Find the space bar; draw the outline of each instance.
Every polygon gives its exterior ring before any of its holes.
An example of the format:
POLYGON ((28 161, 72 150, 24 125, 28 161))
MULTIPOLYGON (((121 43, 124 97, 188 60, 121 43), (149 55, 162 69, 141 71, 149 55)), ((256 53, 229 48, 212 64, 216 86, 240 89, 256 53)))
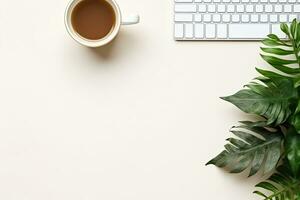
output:
POLYGON ((229 24, 228 27, 228 35, 230 39, 258 39, 265 38, 270 32, 270 25, 268 24, 229 24))

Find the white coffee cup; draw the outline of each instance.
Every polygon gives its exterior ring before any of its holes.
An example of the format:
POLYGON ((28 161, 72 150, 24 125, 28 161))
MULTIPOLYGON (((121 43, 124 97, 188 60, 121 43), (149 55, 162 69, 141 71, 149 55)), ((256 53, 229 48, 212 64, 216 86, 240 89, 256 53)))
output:
POLYGON ((98 40, 91 40, 83 37, 76 32, 73 27, 71 20, 71 18, 73 11, 77 4, 85 0, 71 0, 66 9, 65 16, 65 25, 68 32, 73 39, 82 45, 86 46, 87 47, 100 47, 105 45, 112 41, 117 35, 119 33, 121 25, 128 25, 135 24, 139 23, 139 15, 131 15, 127 17, 123 17, 121 13, 121 11, 118 5, 115 1, 116 0, 104 0, 107 2, 111 5, 115 13, 116 18, 115 19, 115 25, 111 32, 109 34, 104 37, 98 40))

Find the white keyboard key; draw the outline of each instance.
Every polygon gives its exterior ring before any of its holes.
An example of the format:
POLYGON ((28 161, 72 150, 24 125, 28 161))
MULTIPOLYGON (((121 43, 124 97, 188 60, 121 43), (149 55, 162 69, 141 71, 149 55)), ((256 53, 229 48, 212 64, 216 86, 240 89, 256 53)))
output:
POLYGON ((222 5, 217 5, 217 11, 220 13, 222 13, 226 11, 226 9, 225 5, 221 4, 222 5))
POLYGON ((227 6, 227 12, 230 13, 234 13, 235 11, 235 6, 230 4, 230 5, 227 6))
POLYGON ((270 13, 274 12, 273 11, 273 6, 271 5, 265 5, 265 12, 270 13))
POLYGON ((236 39, 242 38, 255 39, 261 39, 267 37, 265 36, 269 34, 269 29, 270 29, 268 24, 229 24, 228 27, 228 33, 229 38, 236 39))
POLYGON ((297 1, 295 0, 288 0, 289 3, 295 3, 297 1))
POLYGON ((194 0, 194 2, 199 3, 203 2, 201 1, 203 0, 194 0))
POLYGON ((239 0, 232 0, 233 3, 239 3, 241 1, 239 0))
POLYGON ((175 38, 183 38, 184 34, 184 25, 182 24, 175 24, 175 38))
POLYGON ((268 15, 267 14, 263 14, 261 15, 260 16, 260 21, 263 22, 268 22, 268 15))
POLYGON ((222 14, 222 21, 227 23, 228 22, 232 21, 231 20, 231 15, 227 14, 222 14))
POLYGON ((215 12, 216 11, 216 7, 213 3, 212 5, 208 5, 208 12, 215 12))
POLYGON ((198 10, 201 14, 202 13, 206 12, 207 8, 206 5, 202 4, 200 6, 199 4, 198 10))
POLYGON ((255 9, 257 13, 259 13, 263 12, 264 8, 263 9, 263 5, 259 4, 257 5, 256 5, 255 9))
POLYGON ((240 16, 236 14, 233 14, 232 17, 232 22, 239 22, 240 20, 240 16))
POLYGON ((222 2, 227 3, 231 2, 229 1, 231 0, 222 0, 222 2))
POLYGON ((203 17, 203 21, 206 22, 211 22, 212 21, 211 16, 210 14, 204 14, 203 17))
POLYGON ((273 34, 275 34, 280 38, 286 38, 286 35, 281 31, 280 24, 272 24, 271 29, 273 34))
POLYGON ((278 13, 281 13, 283 10, 282 5, 278 4, 280 5, 275 5, 274 7, 274 11, 278 13))
POLYGON ((259 20, 259 16, 257 14, 253 14, 252 16, 251 14, 251 22, 258 22, 259 20))
POLYGON ((193 15, 191 14, 175 14, 175 22, 192 22, 193 20, 193 15))
POLYGON ((213 0, 214 3, 220 3, 222 1, 220 0, 213 0))
POLYGON ((261 3, 267 3, 269 1, 267 0, 260 0, 261 3))
POLYGON ((289 22, 291 22, 295 19, 297 19, 297 15, 295 14, 290 14, 289 17, 289 22))
POLYGON ((202 15, 200 14, 195 14, 194 19, 196 22, 201 22, 202 20, 202 15))
POLYGON ((283 6, 285 7, 283 8, 284 12, 289 13, 293 12, 292 11, 292 5, 288 4, 283 6))
POLYGON ((298 12, 296 13, 300 12, 300 5, 294 5, 294 12, 298 12))
POLYGON ((251 0, 242 0, 242 3, 247 3, 251 0))
POLYGON ((277 0, 269 0, 271 4, 272 3, 277 3, 277 0))
POLYGON ((211 39, 216 37, 216 30, 215 26, 216 28, 215 24, 207 24, 206 27, 206 38, 210 38, 211 39))
POLYGON ((249 15, 245 14, 244 14, 242 15, 241 16, 241 21, 244 22, 249 22, 250 20, 250 19, 249 15))
POLYGON ((251 3, 258 3, 260 1, 258 0, 251 0, 251 3))
POLYGON ((206 3, 211 3, 211 0, 202 0, 206 3))
POLYGON ((252 5, 246 5, 246 12, 251 13, 255 12, 254 11, 254 6, 252 5))
POLYGON ((196 12, 197 8, 196 5, 192 4, 176 4, 175 7, 175 11, 178 12, 188 12, 186 13, 191 12, 196 12))
POLYGON ((288 15, 284 14, 285 15, 279 15, 279 22, 288 22, 288 15))
POLYGON ((220 22, 221 20, 221 15, 219 14, 214 14, 213 17, 213 22, 220 22))
POLYGON ((286 3, 288 1, 286 0, 279 0, 280 3, 286 3))
POLYGON ((272 14, 268 17, 270 17, 270 22, 277 22, 278 20, 278 16, 273 14, 272 14))
POLYGON ((227 38, 227 25, 225 24, 218 24, 217 27, 217 38, 219 38, 223 39, 227 38))
POLYGON ((198 38, 203 38, 204 36, 204 25, 202 24, 195 24, 195 37, 198 38))
POLYGON ((236 7, 236 11, 239 13, 243 13, 244 11, 244 5, 237 5, 236 7))
POLYGON ((193 24, 185 24, 185 37, 188 38, 193 38, 194 36, 194 29, 193 24))

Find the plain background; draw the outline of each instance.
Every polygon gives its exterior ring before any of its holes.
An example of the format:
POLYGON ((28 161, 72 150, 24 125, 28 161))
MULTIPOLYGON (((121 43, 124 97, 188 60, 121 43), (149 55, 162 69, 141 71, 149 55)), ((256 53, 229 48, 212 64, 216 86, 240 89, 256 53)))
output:
POLYGON ((228 130, 239 121, 250 118, 228 103, 221 101, 218 96, 228 95, 235 92, 257 75, 253 67, 267 67, 259 56, 259 42, 174 42, 173 37, 173 0, 118 0, 123 13, 139 13, 141 17, 141 24, 129 27, 123 27, 119 36, 112 44, 100 49, 94 50, 82 47, 73 41, 66 32, 63 21, 68 0, 38 0, 22 1, 0 0, 0 137, 0 199, 8 200, 176 200, 223 199, 227 200, 256 199, 252 192, 258 177, 247 179, 245 175, 231 175, 212 166, 205 168, 205 163, 222 150, 226 140, 230 135, 228 130))

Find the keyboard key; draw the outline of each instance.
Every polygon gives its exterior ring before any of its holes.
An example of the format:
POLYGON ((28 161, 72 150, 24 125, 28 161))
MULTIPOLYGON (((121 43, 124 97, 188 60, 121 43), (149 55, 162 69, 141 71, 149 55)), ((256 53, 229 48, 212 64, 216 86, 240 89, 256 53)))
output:
POLYGON ((195 37, 198 38, 203 38, 204 36, 204 25, 202 24, 195 24, 195 37))
POLYGON ((296 13, 300 12, 300 5, 294 5, 294 12, 298 12, 296 13))
POLYGON ((252 16, 251 14, 251 22, 258 22, 259 20, 259 16, 257 14, 253 14, 252 16))
POLYGON ((295 19, 297 19, 297 15, 295 14, 290 14, 289 17, 289 22, 291 22, 295 19))
POLYGON ((233 14, 232 17, 232 22, 239 22, 240 20, 240 16, 236 14, 233 14))
POLYGON ((215 12, 216 11, 216 7, 213 3, 213 5, 208 5, 208 12, 215 12))
POLYGON ((267 0, 260 0, 261 3, 267 3, 269 1, 267 0))
POLYGON ((254 11, 254 6, 252 5, 246 5, 246 12, 251 13, 255 12, 254 11))
POLYGON ((250 20, 250 19, 249 15, 245 14, 244 13, 241 17, 241 21, 244 22, 249 22, 250 20))
POLYGON ((279 18, 279 22, 288 22, 288 15, 284 14, 286 15, 280 15, 279 18))
POLYGON ((183 38, 184 32, 184 25, 182 24, 175 24, 175 38, 183 38))
POLYGON ((269 16, 270 18, 270 22, 277 22, 278 20, 278 16, 273 14, 269 16))
POLYGON ((265 8, 265 12, 270 13, 274 12, 273 11, 273 6, 271 5, 266 5, 265 8))
POLYGON ((260 21, 263 22, 268 22, 268 15, 267 14, 263 14, 261 15, 260 16, 260 21))
POLYGON ((257 5, 256 5, 255 9, 257 13, 259 13, 263 12, 263 8, 264 10, 263 5, 259 5, 261 4, 257 5))
POLYGON ((193 24, 185 24, 185 37, 188 38, 193 38, 194 36, 194 29, 193 24))
POLYGON ((212 16, 208 14, 204 14, 203 17, 203 21, 206 22, 211 22, 212 21, 211 17, 212 16))
POLYGON ((225 24, 218 24, 217 27, 217 37, 223 39, 227 38, 227 25, 225 24))
POLYGON ((225 5, 221 4, 222 5, 217 5, 217 11, 220 13, 222 13, 226 11, 226 9, 225 5))
POLYGON ((269 30, 270 28, 268 24, 229 24, 228 27, 228 33, 229 38, 236 39, 242 38, 255 39, 260 39, 264 38, 269 34, 269 30))
POLYGON ((195 14, 194 16, 194 20, 197 22, 201 22, 202 20, 202 15, 200 14, 195 14))
POLYGON ((236 7, 236 11, 239 13, 243 13, 244 11, 244 5, 237 5, 236 7))
POLYGON ((283 6, 285 7, 283 8, 284 12, 291 13, 292 11, 292 5, 288 4, 283 6))
POLYGON ((275 34, 280 38, 286 38, 286 35, 282 32, 280 28, 280 24, 272 24, 271 29, 273 34, 275 34))
POLYGON ((206 5, 202 4, 203 5, 199 5, 198 10, 201 14, 202 13, 206 12, 207 8, 206 5))
POLYGON ((230 22, 231 18, 231 15, 227 14, 222 14, 222 21, 225 22, 230 22))
POLYGON ((212 18, 213 18, 213 22, 220 22, 221 20, 221 15, 219 14, 214 14, 212 18))
POLYGON ((235 6, 230 4, 230 5, 227 6, 227 11, 228 13, 232 13, 235 12, 235 6))
POLYGON ((206 27, 206 38, 210 38, 211 39, 216 37, 216 30, 215 26, 216 28, 215 24, 207 24, 206 27))
POLYGON ((175 7, 175 11, 178 12, 188 12, 186 13, 191 12, 196 12, 197 8, 196 9, 196 5, 192 4, 176 4, 175 7))
POLYGON ((274 11, 278 13, 281 13, 283 10, 282 5, 275 5, 274 7, 274 11))
POLYGON ((175 22, 192 22, 193 20, 193 15, 191 14, 175 14, 175 22))

